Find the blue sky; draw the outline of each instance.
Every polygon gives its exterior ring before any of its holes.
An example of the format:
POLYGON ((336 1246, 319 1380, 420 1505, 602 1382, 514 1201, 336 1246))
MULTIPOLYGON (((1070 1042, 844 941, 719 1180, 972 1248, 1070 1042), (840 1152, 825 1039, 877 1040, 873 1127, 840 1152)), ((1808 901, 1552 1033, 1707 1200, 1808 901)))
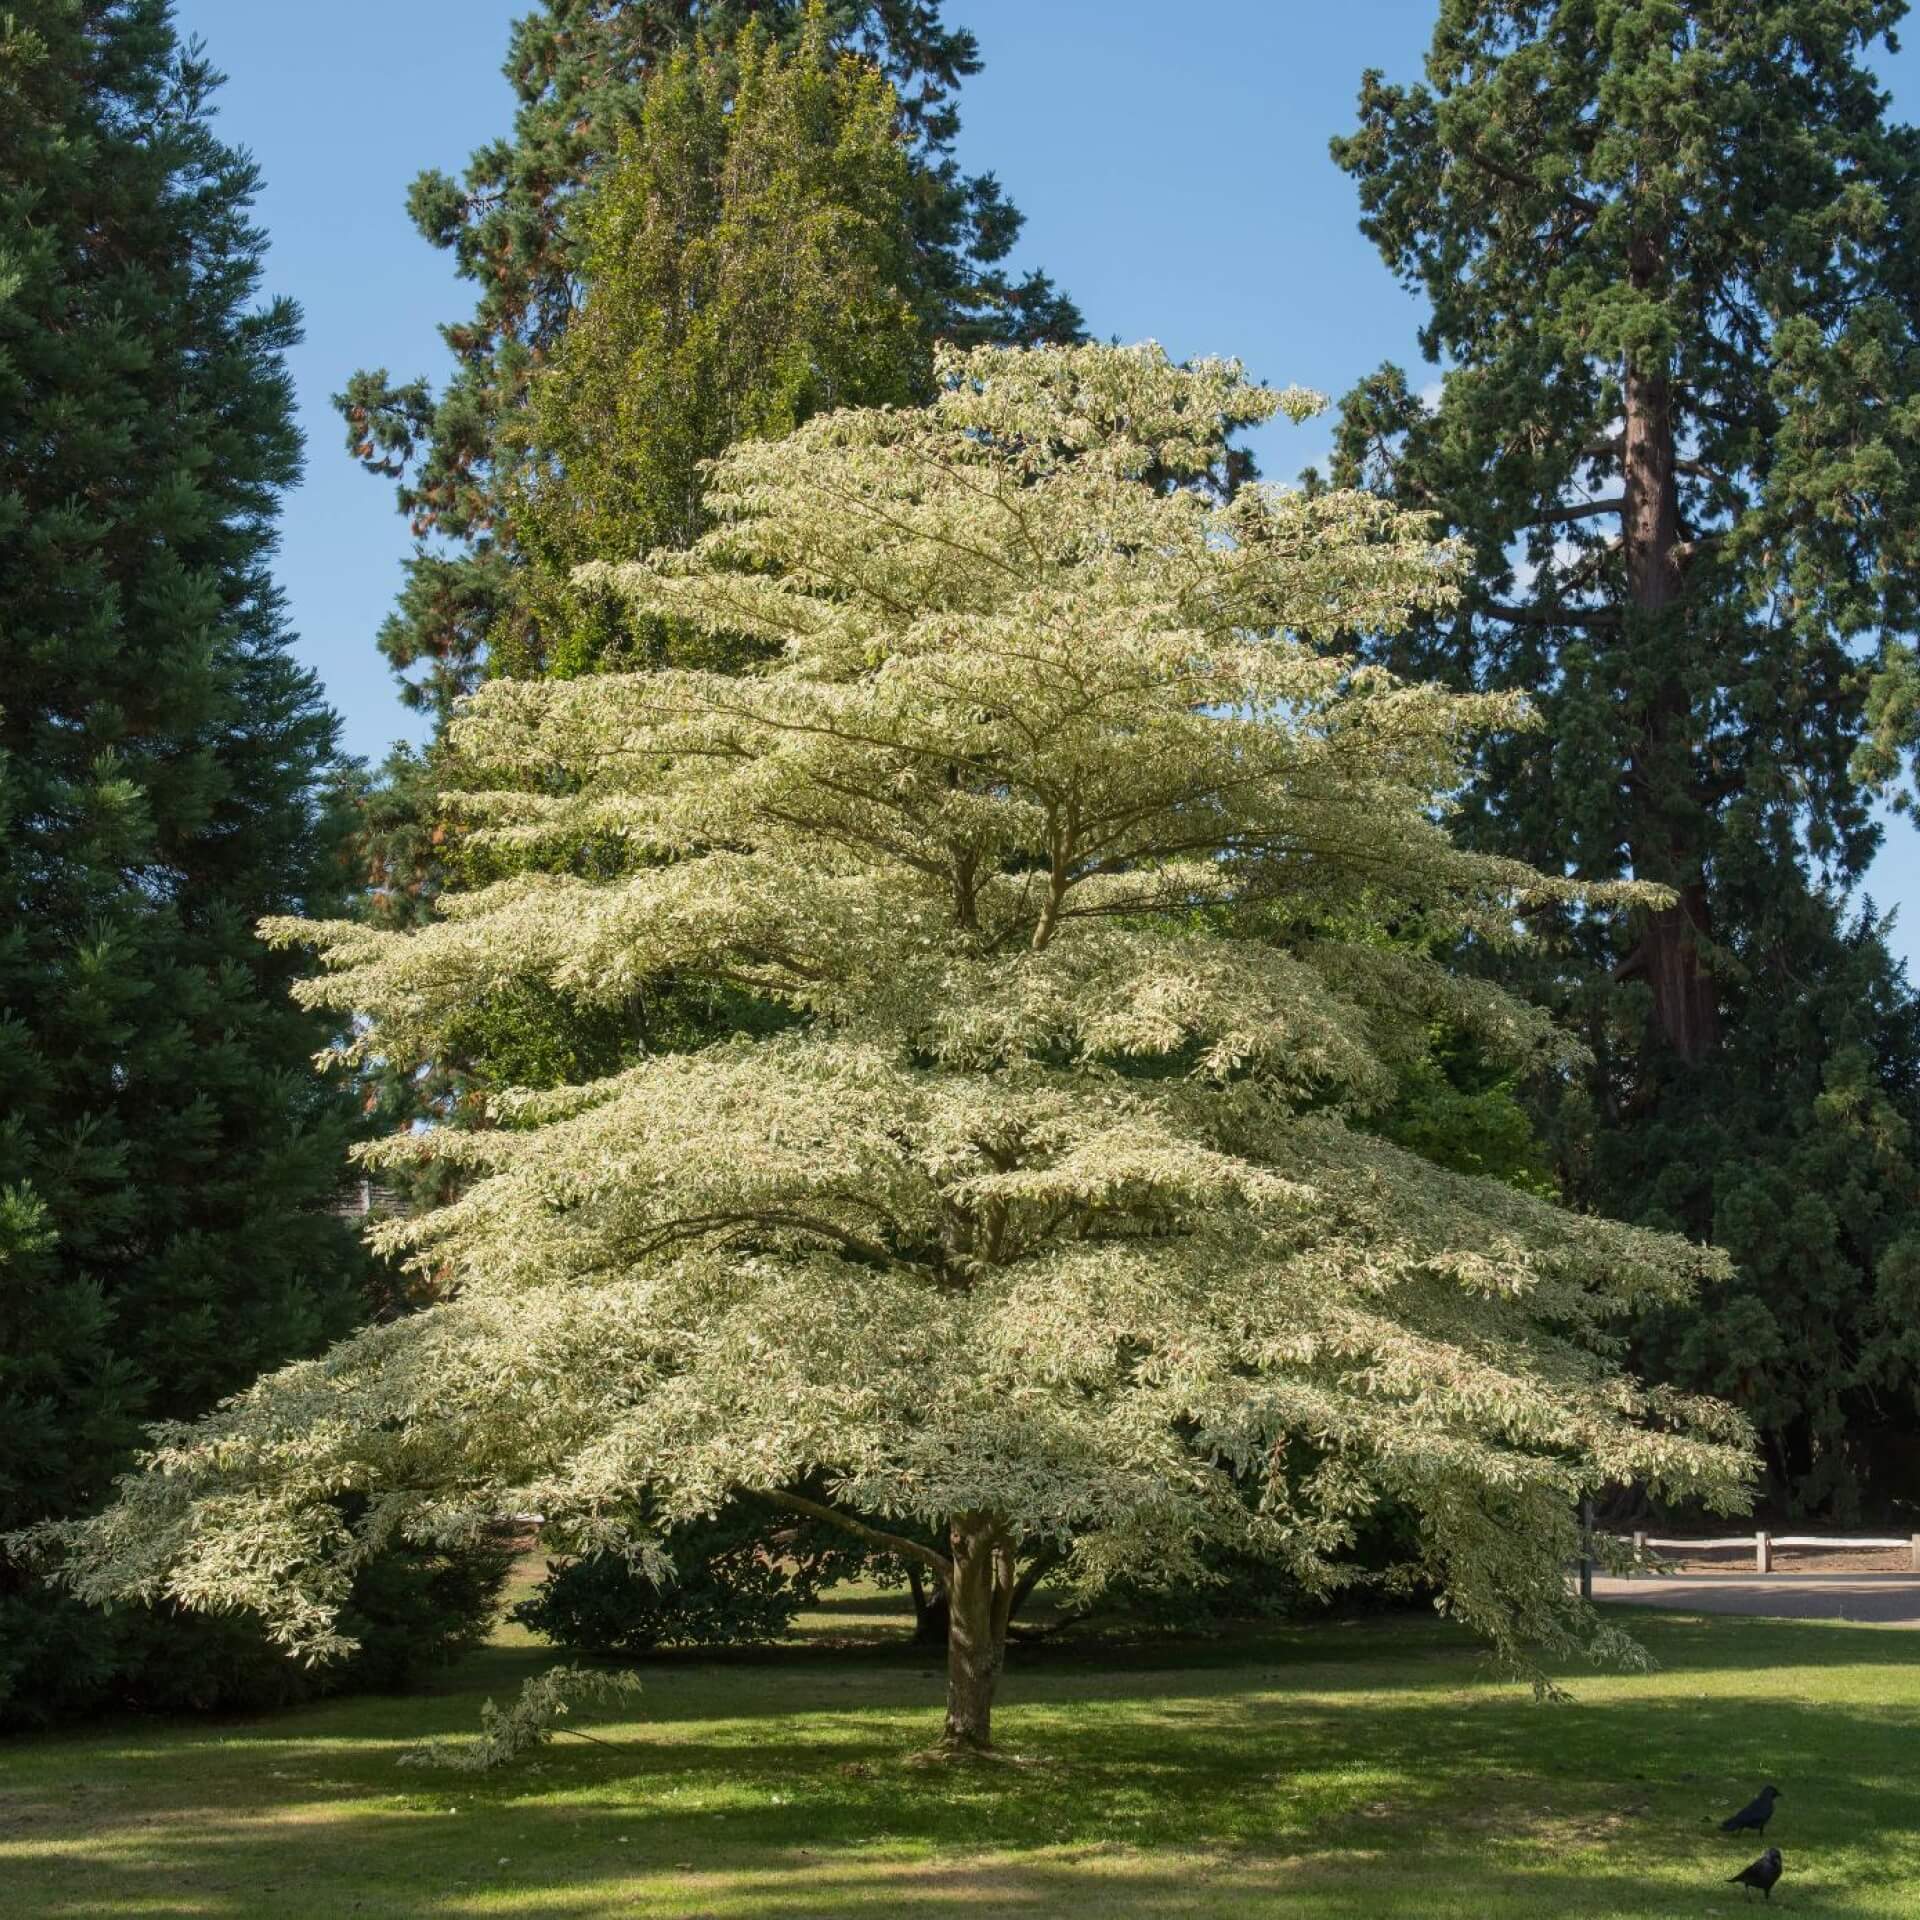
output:
MULTIPOLYGON (((1360 74, 1368 65, 1413 78, 1437 11, 1434 0, 1201 0, 1182 11, 1157 0, 946 0, 946 15, 977 33, 987 67, 963 92, 962 160, 998 173, 1029 219, 1019 259, 1043 266, 1078 299, 1096 335, 1160 339, 1175 355, 1237 354, 1259 378, 1338 392, 1386 358, 1416 366, 1418 311, 1356 229, 1352 188, 1327 157, 1327 138, 1350 125, 1360 74)), ((407 538, 387 484, 362 473, 347 456, 329 398, 362 365, 441 377, 447 362, 436 328, 471 308, 472 294, 405 218, 405 187, 427 165, 458 172, 472 148, 507 131, 513 100, 500 71, 509 23, 528 0, 335 0, 320 10, 273 0, 176 0, 181 30, 201 35, 230 82, 220 99, 221 132, 256 155, 265 177, 257 214, 272 236, 269 283, 305 308, 307 340, 291 359, 308 445, 306 482, 288 501, 278 572, 308 661, 344 717, 350 749, 377 759, 391 740, 423 731, 399 704, 373 636, 398 587, 407 538)), ((1920 849, 1912 825, 1894 820, 1871 887, 1880 904, 1904 906, 1896 947, 1920 957, 1920 849)), ((1268 475, 1286 479, 1324 450, 1323 428, 1270 428, 1257 447, 1268 475)), ((1920 116, 1920 45, 1885 63, 1899 111, 1920 116)))

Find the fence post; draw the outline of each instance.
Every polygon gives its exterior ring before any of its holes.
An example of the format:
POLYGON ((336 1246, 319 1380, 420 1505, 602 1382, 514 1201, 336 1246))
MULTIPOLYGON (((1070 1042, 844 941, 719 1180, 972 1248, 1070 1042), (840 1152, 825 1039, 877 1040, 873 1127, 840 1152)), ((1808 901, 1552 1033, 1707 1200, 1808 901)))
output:
POLYGON ((1756 1532, 1756 1571, 1761 1574, 1769 1574, 1772 1570, 1772 1551, 1770 1534, 1764 1531, 1756 1532))
POLYGON ((1644 1560, 1646 1552, 1647 1533, 1643 1530, 1636 1530, 1632 1536, 1633 1545, 1636 1563, 1644 1560))
POLYGON ((1916 1574, 1920 1574, 1920 1534, 1911 1535, 1911 1557, 1912 1569, 1916 1574))

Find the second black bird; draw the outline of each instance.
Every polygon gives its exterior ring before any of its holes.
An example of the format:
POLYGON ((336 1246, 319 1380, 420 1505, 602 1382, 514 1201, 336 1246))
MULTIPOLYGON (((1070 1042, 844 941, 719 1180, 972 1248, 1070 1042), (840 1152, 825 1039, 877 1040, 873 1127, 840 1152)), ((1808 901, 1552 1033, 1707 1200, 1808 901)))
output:
POLYGON ((1779 1796, 1779 1788, 1767 1784, 1753 1800, 1740 1810, 1720 1822, 1721 1831, 1730 1833, 1749 1831, 1763 1834, 1768 1823, 1773 1816, 1775 1799, 1779 1796))
POLYGON ((1764 1898, 1770 1902, 1772 1888, 1782 1876, 1783 1860, 1779 1847, 1769 1848, 1759 1859, 1729 1879, 1729 1884, 1741 1884, 1747 1893, 1756 1888, 1762 1891, 1764 1898))

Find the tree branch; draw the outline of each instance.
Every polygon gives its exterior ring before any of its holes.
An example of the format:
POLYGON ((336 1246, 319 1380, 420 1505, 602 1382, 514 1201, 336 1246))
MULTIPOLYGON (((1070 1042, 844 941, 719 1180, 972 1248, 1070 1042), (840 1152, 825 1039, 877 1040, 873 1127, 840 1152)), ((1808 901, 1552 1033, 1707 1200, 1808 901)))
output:
POLYGON ((1553 509, 1536 516, 1528 524, 1543 525, 1574 521, 1604 514, 1620 512, 1627 504, 1622 496, 1604 500, 1582 503, 1553 509))
POLYGON ((1707 400, 1700 386, 1676 378, 1671 384, 1674 392, 1687 396, 1686 403, 1696 411, 1724 426, 1736 429, 1745 429, 1754 423, 1707 400))
POLYGON ((1045 1576, 1065 1561, 1065 1556, 1057 1546, 1050 1544, 1036 1555, 1016 1582, 1011 1598, 1010 1613, 1016 1614, 1045 1576))
POLYGON ((1022 1645, 1036 1645, 1092 1617, 1094 1610, 1090 1607, 1081 1607, 1062 1614, 1056 1619, 1043 1626, 1029 1625, 1011 1621, 1008 1628, 1008 1638, 1022 1645))
POLYGON ((1617 609, 1597 609, 1589 611, 1559 608, 1534 608, 1514 607, 1492 602, 1480 602, 1473 608, 1474 612, 1520 625, 1548 626, 1575 625, 1614 627, 1619 625, 1621 616, 1617 609))
POLYGON ((608 1741, 574 1727, 563 1725, 557 1725, 552 1728, 553 1733, 566 1735, 606 1747, 611 1751, 620 1752, 625 1751, 619 1744, 608 1741))
POLYGON ((869 1526, 824 1503, 785 1491, 750 1490, 771 1503, 834 1526, 880 1549, 923 1564, 937 1574, 943 1582, 950 1580, 953 1567, 948 1559, 923 1544, 869 1526))
POLYGON ((1678 541, 1671 550, 1674 561, 1684 569, 1701 553, 1721 543, 1725 536, 1720 532, 1678 541))
POLYGON ((880 1266, 894 1264, 923 1265, 831 1221, 791 1209, 756 1208, 683 1216, 665 1222, 638 1247, 642 1254, 656 1253, 683 1240, 702 1238, 738 1227, 765 1227, 813 1234, 840 1246, 845 1252, 880 1266))
MULTIPOLYGON (((1542 192, 1541 183, 1490 159, 1471 146, 1462 145, 1450 149, 1461 159, 1492 177, 1521 191, 1532 194, 1542 192)), ((1585 196, 1569 193, 1561 189, 1561 204, 1577 209, 1590 220, 1598 216, 1600 209, 1597 203, 1585 196)))

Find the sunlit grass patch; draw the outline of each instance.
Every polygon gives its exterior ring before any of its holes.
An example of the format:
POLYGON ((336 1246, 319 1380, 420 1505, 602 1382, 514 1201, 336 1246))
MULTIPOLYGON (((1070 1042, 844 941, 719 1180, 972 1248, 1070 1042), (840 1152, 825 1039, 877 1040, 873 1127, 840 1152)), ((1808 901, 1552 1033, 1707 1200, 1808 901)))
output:
POLYGON ((1056 1647, 1016 1654, 997 1733, 1032 1764, 984 1771, 916 1771, 901 1764, 938 1717, 942 1678, 875 1601, 847 1595, 791 1646, 734 1658, 650 1663, 638 1711, 581 1722, 610 1746, 562 1739, 533 1763, 482 1778, 400 1769, 397 1758, 424 1734, 463 1738, 485 1693, 502 1699, 549 1656, 513 1634, 425 1698, 336 1701, 246 1723, 133 1723, 15 1743, 0 1752, 0 1879, 7 1911, 38 1916, 639 1915, 1036 1914, 1282 1916, 1282 1920, 1563 1915, 1609 1920, 1736 1911, 1741 1891, 1723 1883, 1758 1850, 1711 1824, 1769 1778, 1786 1790, 1772 1831, 1788 1862, 1775 1903, 1850 1920, 1891 1920, 1920 1911, 1920 1647, 1899 1632, 1814 1624, 1635 1617, 1662 1664, 1652 1675, 1570 1674, 1571 1706, 1547 1707, 1489 1676, 1474 1645, 1429 1620, 1310 1626, 1195 1646, 1056 1647))

